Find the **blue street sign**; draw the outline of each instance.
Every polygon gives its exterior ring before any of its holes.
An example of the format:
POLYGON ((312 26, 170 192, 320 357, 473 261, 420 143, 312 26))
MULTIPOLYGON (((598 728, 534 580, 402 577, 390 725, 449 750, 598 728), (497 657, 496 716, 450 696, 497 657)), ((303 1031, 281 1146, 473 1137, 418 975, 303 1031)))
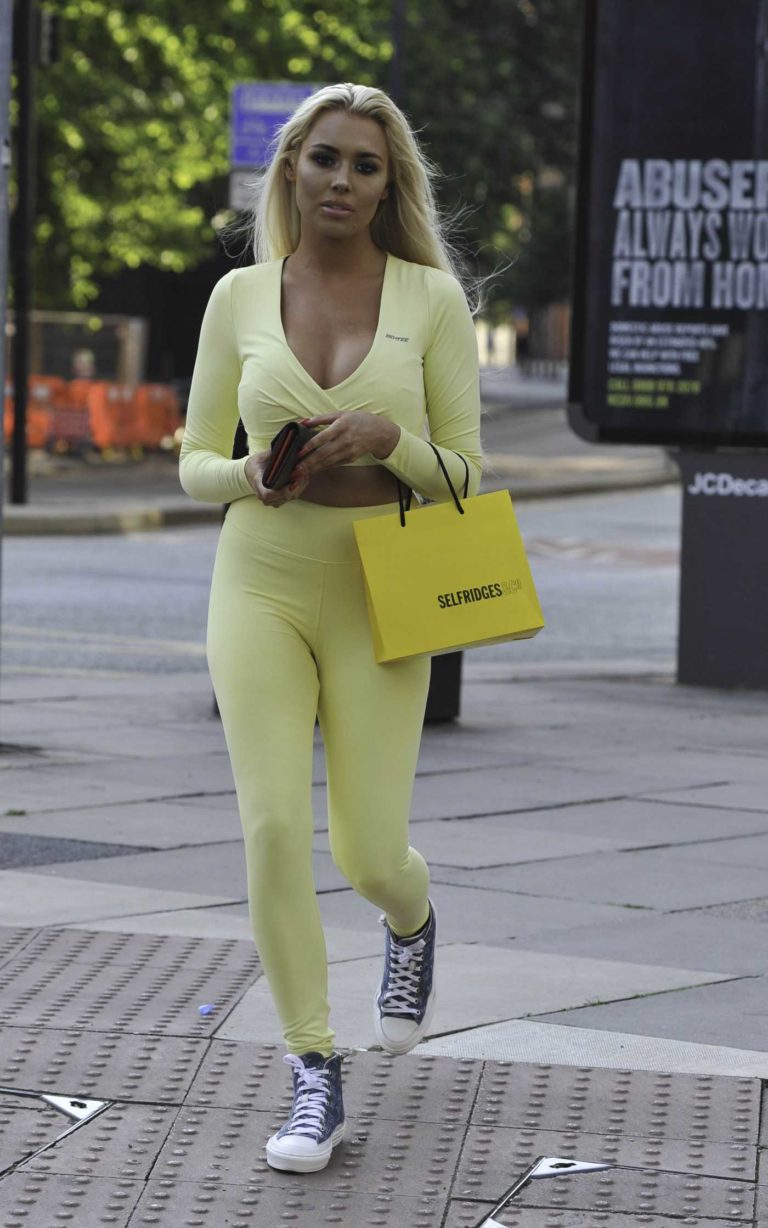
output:
POLYGON ((319 88, 316 83, 266 82, 246 82, 232 86, 231 109, 231 164, 233 168, 246 168, 253 169, 265 166, 270 158, 270 145, 278 128, 292 115, 299 103, 319 88))

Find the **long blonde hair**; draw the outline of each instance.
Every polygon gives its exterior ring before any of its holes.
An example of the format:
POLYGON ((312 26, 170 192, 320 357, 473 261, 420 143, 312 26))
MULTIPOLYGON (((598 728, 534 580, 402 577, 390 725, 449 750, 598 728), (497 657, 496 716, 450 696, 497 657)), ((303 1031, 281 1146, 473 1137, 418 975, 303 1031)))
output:
POLYGON ((404 260, 447 271, 464 283, 437 206, 433 185, 436 171, 421 149, 404 114, 386 93, 374 87, 350 83, 341 83, 321 88, 304 100, 276 135, 272 160, 258 186, 250 223, 255 261, 261 263, 289 255, 297 249, 300 236, 300 216, 296 205, 294 184, 285 177, 285 165, 298 151, 316 120, 324 112, 337 109, 376 120, 383 128, 389 154, 391 179, 389 195, 381 203, 371 224, 371 237, 378 247, 404 260))

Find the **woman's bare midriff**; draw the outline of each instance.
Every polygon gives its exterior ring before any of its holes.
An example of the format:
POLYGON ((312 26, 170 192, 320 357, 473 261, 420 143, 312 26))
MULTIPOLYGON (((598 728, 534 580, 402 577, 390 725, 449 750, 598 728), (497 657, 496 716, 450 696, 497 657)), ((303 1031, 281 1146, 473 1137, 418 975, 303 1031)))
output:
POLYGON ((397 480, 391 472, 378 465, 367 466, 338 466, 313 473, 306 488, 299 497, 305 500, 329 506, 368 506, 397 501, 397 480))

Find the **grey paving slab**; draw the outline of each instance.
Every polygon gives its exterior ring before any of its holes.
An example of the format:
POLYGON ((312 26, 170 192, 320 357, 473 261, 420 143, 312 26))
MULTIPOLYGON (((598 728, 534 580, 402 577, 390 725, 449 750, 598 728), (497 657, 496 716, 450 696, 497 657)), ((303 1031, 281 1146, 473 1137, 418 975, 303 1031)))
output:
MULTIPOLYGON (((416 820, 504 813, 625 796, 631 791, 622 775, 579 775, 569 770, 535 764, 531 766, 490 769, 479 774, 475 772, 451 772, 439 776, 417 778, 413 794, 412 817, 416 820)), ((633 791, 639 793, 645 790, 639 781, 633 791)))
MULTIPOLYGON (((40 771, 23 771, 11 770, 3 774, 3 802, 0 817, 8 816, 9 811, 60 810, 63 798, 70 807, 98 805, 124 801, 136 801, 158 796, 158 788, 137 778, 135 771, 133 780, 116 781, 91 779, 89 775, 76 776, 70 766, 64 765, 60 767, 48 767, 45 775, 40 771)), ((173 787, 162 790, 163 794, 183 791, 173 787)), ((93 764, 81 765, 80 772, 94 768, 93 764)))
POLYGON ((733 1223, 752 1224, 755 1204, 755 1186, 749 1183, 689 1175, 685 1177, 662 1173, 635 1173, 624 1170, 609 1170, 557 1182, 550 1191, 542 1182, 533 1183, 519 1194, 520 1206, 543 1207, 552 1206, 562 1209, 620 1212, 627 1214, 665 1214, 697 1217, 728 1218, 733 1223))
POLYGON ((191 804, 168 802, 134 802, 116 806, 100 806, 27 813, 21 816, 0 818, 0 832, 13 832, 79 840, 97 840, 106 844, 140 845, 167 848, 193 844, 206 844, 240 838, 241 830, 236 802, 233 794, 226 805, 191 804))
MULTIPOLYGON (((334 1189, 345 1183, 359 1193, 400 1195, 414 1198, 424 1195, 431 1201, 447 1198, 458 1158, 465 1129, 463 1122, 443 1123, 356 1119, 347 1113, 345 1136, 327 1168, 313 1175, 313 1186, 318 1189, 334 1189)), ((287 1176, 267 1166, 264 1149, 267 1138, 284 1122, 286 1114, 234 1108, 222 1109, 188 1105, 182 1108, 159 1155, 154 1175, 184 1181, 206 1179, 226 1183, 256 1183, 284 1188, 287 1176)))
POLYGON ((692 916, 717 917, 759 924, 768 922, 768 897, 749 899, 751 900, 739 901, 728 904, 710 906, 705 909, 692 910, 692 916))
POLYGON ((768 1078, 768 1052, 700 1044, 657 1037, 647 1037, 619 1031, 609 1031, 530 1020, 512 1020, 498 1024, 456 1032, 431 1039, 417 1046, 413 1052, 456 1058, 484 1059, 618 1070, 634 1070, 699 1074, 711 1076, 768 1078))
MULTIPOLYGON (((535 827, 535 816, 530 816, 527 828, 509 820, 519 816, 499 816, 498 818, 478 819, 423 821, 412 827, 411 841, 432 866, 448 865, 479 868, 491 865, 525 863, 567 856, 578 856, 621 847, 621 842, 614 839, 584 836, 577 833, 538 831, 535 827)), ((314 847, 325 852, 329 847, 327 837, 317 834, 314 847)))
POLYGON ((669 850, 670 857, 677 859, 688 851, 699 860, 709 861, 718 865, 749 866, 768 868, 768 834, 716 839, 708 842, 700 842, 685 849, 678 848, 669 850))
POLYGON ((448 867, 437 868, 433 876, 437 882, 523 892, 538 895, 650 908, 682 909, 754 897, 765 893, 765 871, 741 866, 720 866, 696 858, 694 853, 671 860, 663 850, 595 854, 575 859, 563 858, 521 867, 504 867, 482 870, 464 870, 448 867))
MULTIPOLYGON (((506 950, 477 945, 457 944, 440 947, 436 958, 437 1005, 428 1036, 478 1027, 499 1021, 544 1013, 570 1004, 616 999, 720 979, 719 974, 534 953, 515 949, 506 950)), ((371 959, 350 960, 330 965, 328 978, 331 1019, 338 1046, 368 1047, 372 1042, 372 1003, 381 977, 382 955, 371 959)), ((222 1038, 241 1040, 256 1036, 272 1041, 280 1040, 281 1032, 267 982, 262 978, 250 989, 216 1032, 222 1038)))
MULTIPOLYGON (((439 912, 439 943, 479 941, 493 945, 505 939, 525 939, 529 935, 585 925, 620 922, 627 914, 627 910, 620 906, 554 898, 546 898, 504 891, 458 886, 436 882, 433 877, 430 893, 439 912)), ((379 914, 369 903, 352 890, 322 894, 319 898, 321 912, 325 925, 370 927, 379 914)), ((411 833, 415 847, 419 846, 418 829, 411 833)))
MULTIPOLYGON (((404 1119, 436 1123, 468 1121, 477 1090, 483 1065, 476 1061, 454 1061, 428 1056, 403 1055, 396 1058, 382 1052, 351 1052, 346 1055, 342 1066, 345 1110, 359 1122, 375 1118, 398 1122, 404 1119)), ((284 1113, 290 1109, 290 1069, 282 1060, 285 1046, 238 1043, 213 1039, 187 1095, 187 1103, 213 1107, 242 1108, 284 1113)))
POLYGON ((763 778, 748 783, 730 782, 709 786, 675 790, 673 795, 663 791, 649 791, 649 796, 681 805, 686 804, 755 811, 764 813, 768 812, 768 768, 764 768, 763 778))
POLYGON ((206 905, 230 903, 236 896, 217 897, 182 891, 158 890, 136 885, 120 886, 114 883, 88 881, 86 888, 83 879, 53 876, 27 871, 2 871, 0 875, 0 925, 58 925, 168 910, 190 908, 206 905))
MULTIPOLYGON (((644 1168, 650 1173, 673 1172, 678 1179, 669 1183, 677 1197, 664 1207, 654 1208, 672 1214, 686 1213, 685 1200, 691 1183, 684 1176, 720 1178, 722 1186, 737 1182, 752 1184, 756 1180, 757 1148, 719 1143, 699 1143, 688 1140, 655 1141, 616 1133, 597 1135, 560 1130, 556 1131, 470 1127, 467 1133, 453 1188, 454 1197, 491 1199, 498 1190, 499 1173, 522 1172, 540 1155, 644 1168)), ((570 1183, 589 1185, 589 1174, 553 1180, 550 1189, 558 1195, 570 1183)), ((551 1192, 539 1186, 539 1196, 534 1202, 547 1204, 551 1192)), ((729 1208, 725 1205, 720 1214, 727 1214, 729 1208)))
MULTIPOLYGON (((768 946, 754 940, 754 925, 747 921, 732 920, 712 915, 714 910, 656 915, 627 910, 623 918, 615 917, 597 924, 529 934, 523 941, 527 949, 613 960, 641 961, 663 966, 689 967, 695 965, 716 972, 739 974, 759 974, 768 971, 768 946)), ((509 945, 519 939, 503 939, 498 945, 509 945)))
POLYGON ((761 1226, 768 1222, 768 1154, 764 1149, 759 1152, 758 1181, 756 1204, 756 1225, 761 1226))
POLYGON ((35 967, 45 962, 59 965, 86 964, 98 971, 119 966, 146 968, 155 963, 180 969, 207 969, 219 962, 223 967, 256 969, 256 958, 251 941, 214 940, 200 941, 185 937, 144 935, 127 932, 124 924, 123 930, 113 934, 96 931, 79 932, 68 928, 49 927, 34 934, 14 961, 13 969, 35 967))
POLYGON ((684 844, 735 836, 760 834, 768 829, 768 816, 754 811, 748 812, 690 805, 681 806, 645 798, 625 798, 616 800, 573 805, 504 816, 501 820, 512 830, 517 826, 542 832, 573 834, 609 841, 617 848, 640 848, 647 846, 684 844))
POLYGON ((25 927, 16 927, 0 926, 0 967, 24 948, 34 935, 35 931, 25 927))
POLYGON ((768 1050, 768 977, 757 977, 728 982, 727 987, 713 985, 679 990, 673 993, 653 994, 631 1002, 623 1002, 583 1008, 575 1012, 561 1012, 556 1015, 542 1013, 541 1018, 562 1024, 625 1031, 648 1036, 659 1036, 752 1050, 768 1050))
POLYGON ((280 1189, 262 1185, 222 1184, 215 1182, 178 1182, 171 1178, 151 1181, 131 1221, 131 1228, 177 1228, 181 1225, 225 1225, 229 1228, 254 1228, 290 1224, 298 1228, 314 1228, 319 1224, 370 1225, 374 1228, 433 1228, 443 1220, 446 1200, 433 1200, 423 1196, 405 1197, 393 1191, 371 1196, 353 1191, 350 1187, 329 1189, 306 1177, 295 1180, 285 1173, 285 1180, 280 1189))
MULTIPOLYGON (((38 1171, 45 1174, 62 1174, 146 1180, 179 1111, 176 1107, 114 1103, 104 1112, 26 1166, 25 1171, 38 1171)), ((66 1118, 59 1117, 59 1132, 69 1124, 66 1118)))
POLYGON ((719 1078, 709 1075, 653 1073, 628 1069, 607 1071, 583 1067, 541 1065, 507 1062, 488 1062, 484 1064, 479 1092, 472 1114, 472 1124, 601 1135, 611 1133, 639 1138, 689 1141, 696 1144, 723 1143, 749 1149, 758 1142, 761 1081, 742 1078, 719 1078))
POLYGON ((109 1031, 94 1033, 70 1028, 5 1026, 0 1033, 0 1084, 52 1094, 77 1095, 98 1099, 150 1102, 156 1104, 180 1104, 193 1080, 209 1043, 205 1037, 173 1037, 109 1031))
MULTIPOLYGON (((729 1220, 686 1216, 683 1220, 664 1216, 648 1215, 644 1213, 626 1214, 615 1211, 588 1211, 528 1208, 506 1209, 495 1217, 496 1221, 505 1228, 684 1228, 724 1228, 733 1221, 729 1220)), ((477 1228, 485 1211, 489 1214, 494 1203, 469 1202, 456 1199, 451 1201, 444 1228, 477 1228)), ((500 1190, 499 1197, 505 1192, 500 1190)))
POLYGON ((20 833, 0 832, 0 867, 6 869, 95 859, 147 851, 146 849, 123 845, 106 844, 99 841, 87 841, 20 833))
POLYGON ((0 1173, 20 1162, 23 1157, 52 1142, 61 1134, 67 1123, 55 1109, 44 1103, 0 1093, 0 1173))
MULTIPOLYGON (((4 996, 0 1006, 0 1024, 37 1025, 98 1031, 113 1030, 178 1035, 201 1036, 213 1030, 212 1025, 224 1018, 255 978, 259 967, 254 950, 245 944, 206 943, 202 948, 207 958, 188 962, 172 939, 166 956, 164 940, 149 941, 138 958, 127 964, 114 963, 105 955, 87 959, 88 934, 68 933, 65 941, 82 942, 81 958, 69 964, 59 958, 47 959, 19 956, 3 968, 4 996), (213 1014, 201 1017, 197 1007, 207 1004, 215 1005, 213 1014)), ((105 947, 106 936, 96 935, 92 940, 100 954, 105 947)))
POLYGON ((101 1178, 82 1175, 60 1176, 22 1169, 2 1181, 3 1202, 0 1208, 0 1228, 48 1228, 69 1222, 85 1228, 125 1228, 144 1187, 143 1183, 119 1177, 101 1178))
MULTIPOLYGON (((99 861, 75 861, 62 865, 38 866, 37 871, 41 876, 77 878, 85 882, 115 883, 130 886, 136 884, 146 888, 174 892, 189 891, 201 896, 242 898, 248 893, 243 845, 241 839, 209 845, 105 858, 99 861)), ((346 881, 336 868, 329 854, 316 853, 312 859, 317 891, 336 890, 346 885, 346 881)))

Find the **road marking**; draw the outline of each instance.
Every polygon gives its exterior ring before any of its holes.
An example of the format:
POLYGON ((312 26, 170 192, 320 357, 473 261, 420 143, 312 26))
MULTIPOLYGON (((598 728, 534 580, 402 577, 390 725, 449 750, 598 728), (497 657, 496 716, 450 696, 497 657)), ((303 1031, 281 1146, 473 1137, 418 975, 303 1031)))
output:
POLYGON ((31 641, 50 640, 57 641, 66 640, 76 643, 85 643, 92 647, 132 649, 145 652, 155 650, 184 655, 204 656, 206 649, 204 643, 199 641, 189 641, 154 639, 143 637, 123 635, 116 633, 100 633, 87 630, 81 631, 70 629, 30 627, 19 625, 5 624, 4 644, 8 645, 11 636, 28 637, 31 641))

